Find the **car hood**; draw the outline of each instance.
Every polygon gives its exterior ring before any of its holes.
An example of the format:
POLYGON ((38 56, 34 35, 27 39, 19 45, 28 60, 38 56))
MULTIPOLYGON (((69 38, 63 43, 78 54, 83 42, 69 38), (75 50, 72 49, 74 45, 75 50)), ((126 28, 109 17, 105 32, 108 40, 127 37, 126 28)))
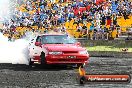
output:
POLYGON ((81 51, 86 49, 84 48, 83 48, 74 44, 46 44, 42 46, 50 51, 81 51))

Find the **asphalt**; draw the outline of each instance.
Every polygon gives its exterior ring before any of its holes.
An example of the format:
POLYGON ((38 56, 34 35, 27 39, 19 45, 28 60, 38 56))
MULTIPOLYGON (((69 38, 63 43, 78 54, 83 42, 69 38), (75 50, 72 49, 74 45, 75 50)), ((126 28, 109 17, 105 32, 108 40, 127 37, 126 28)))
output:
POLYGON ((88 51, 91 58, 92 57, 107 57, 120 58, 132 58, 132 52, 123 52, 109 51, 88 51))
MULTIPOLYGON (((131 82, 127 84, 114 84, 116 83, 110 84, 103 84, 105 83, 97 84, 92 83, 90 84, 80 85, 78 81, 78 69, 74 67, 74 68, 70 66, 66 67, 67 66, 47 66, 49 67, 37 66, 31 67, 24 65, 20 65, 4 64, 0 64, 0 88, 132 88, 132 82, 131 82)), ((85 66, 85 69, 88 74, 126 74, 130 74, 132 77, 132 58, 122 58, 104 57, 91 57, 89 60, 89 64, 85 66)))

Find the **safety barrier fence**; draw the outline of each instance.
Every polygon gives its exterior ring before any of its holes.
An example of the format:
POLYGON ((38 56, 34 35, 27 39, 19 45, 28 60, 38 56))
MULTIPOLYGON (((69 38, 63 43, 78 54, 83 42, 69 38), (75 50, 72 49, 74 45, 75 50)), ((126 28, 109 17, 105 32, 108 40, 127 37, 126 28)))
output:
POLYGON ((132 27, 130 26, 115 27, 113 30, 111 25, 110 29, 109 27, 108 30, 102 30, 105 28, 102 28, 101 27, 101 31, 98 31, 100 28, 98 28, 86 29, 84 33, 83 28, 79 33, 77 30, 75 31, 72 29, 66 29, 68 30, 68 34, 69 33, 75 37, 77 39, 88 39, 95 40, 99 40, 104 39, 102 40, 106 39, 106 40, 118 38, 121 36, 130 37, 132 37, 132 27))
MULTIPOLYGON (((98 40, 103 40, 107 39, 106 40, 118 38, 120 36, 124 35, 130 37, 131 37, 132 33, 132 27, 130 26, 115 27, 113 31, 112 27, 113 26, 109 27, 107 31, 103 31, 104 28, 101 28, 100 30, 102 31, 97 31, 99 30, 99 28, 85 29, 87 30, 81 29, 83 30, 78 31, 78 29, 66 29, 66 32, 70 34, 76 38, 77 39, 83 39, 98 40)), ((26 27, 26 25, 24 29, 24 27, 20 27, 20 29, 16 29, 18 28, 15 29, 19 32, 26 32, 26 30, 28 30, 32 31, 33 27, 32 26, 30 27, 26 27)), ((45 30, 47 29, 47 31, 50 29, 50 30, 53 29, 54 31, 54 28, 48 28, 44 28, 42 31, 41 27, 39 30, 37 26, 36 25, 36 29, 33 31, 38 31, 44 33, 45 30)), ((58 30, 60 30, 59 28, 58 30)))

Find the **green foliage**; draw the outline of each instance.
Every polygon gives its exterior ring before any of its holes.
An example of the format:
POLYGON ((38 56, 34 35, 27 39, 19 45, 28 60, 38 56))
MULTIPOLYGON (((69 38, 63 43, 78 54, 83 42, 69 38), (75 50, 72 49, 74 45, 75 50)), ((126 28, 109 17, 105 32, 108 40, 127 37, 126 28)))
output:
POLYGON ((84 42, 83 40, 83 46, 85 46, 88 50, 89 51, 111 51, 122 52, 122 49, 127 48, 128 49, 127 52, 132 52, 132 41, 116 41, 118 40, 106 41, 104 40, 90 41, 89 40, 84 42))

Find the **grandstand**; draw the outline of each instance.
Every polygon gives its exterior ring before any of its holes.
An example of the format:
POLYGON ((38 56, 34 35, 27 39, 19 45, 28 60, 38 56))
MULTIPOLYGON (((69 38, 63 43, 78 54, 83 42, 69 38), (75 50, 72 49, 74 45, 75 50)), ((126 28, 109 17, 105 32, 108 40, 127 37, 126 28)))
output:
POLYGON ((24 0, 23 3, 17 3, 21 5, 20 6, 15 8, 15 10, 14 17, 17 19, 12 19, 12 22, 15 27, 15 29, 19 34, 23 35, 25 31, 34 31, 38 30, 41 32, 52 30, 56 30, 61 31, 64 29, 67 32, 72 35, 76 38, 86 38, 94 40, 103 39, 114 39, 118 38, 120 34, 126 33, 129 28, 131 27, 132 23, 132 3, 128 0, 24 0))

